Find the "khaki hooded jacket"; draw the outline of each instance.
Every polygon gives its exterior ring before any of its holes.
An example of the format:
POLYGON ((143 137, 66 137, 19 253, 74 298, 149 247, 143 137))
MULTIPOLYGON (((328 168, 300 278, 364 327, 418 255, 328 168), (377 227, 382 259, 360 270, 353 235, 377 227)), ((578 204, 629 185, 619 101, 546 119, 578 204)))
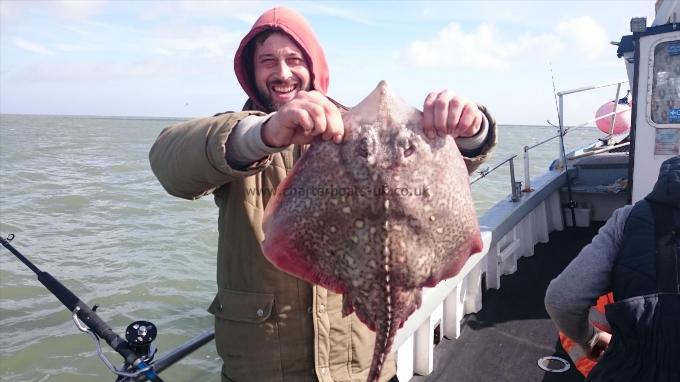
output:
MULTIPOLYGON (((244 54, 253 38, 262 31, 276 29, 288 34, 302 49, 309 65, 313 88, 326 95, 329 82, 328 66, 322 49, 306 21, 292 10, 276 8, 265 12, 242 41, 234 60, 237 78, 249 98, 243 112, 230 112, 207 118, 197 119, 171 126, 163 130, 151 149, 150 158, 152 170, 169 194, 186 199, 196 199, 212 193, 219 210, 218 228, 219 232, 217 270, 218 293, 208 310, 215 316, 216 347, 223 361, 222 381, 365 381, 371 364, 375 335, 354 315, 342 316, 342 296, 305 282, 280 271, 265 259, 259 247, 264 238, 261 224, 264 210, 271 194, 291 170, 302 149, 296 145, 266 157, 244 169, 233 168, 225 160, 225 145, 233 128, 248 115, 266 115, 252 83, 251 59, 244 54)), ((470 171, 482 164, 496 142, 495 123, 484 109, 489 123, 489 136, 479 155, 465 159, 470 171)), ((381 381, 387 381, 397 372, 394 357, 390 355, 383 368, 381 381)))

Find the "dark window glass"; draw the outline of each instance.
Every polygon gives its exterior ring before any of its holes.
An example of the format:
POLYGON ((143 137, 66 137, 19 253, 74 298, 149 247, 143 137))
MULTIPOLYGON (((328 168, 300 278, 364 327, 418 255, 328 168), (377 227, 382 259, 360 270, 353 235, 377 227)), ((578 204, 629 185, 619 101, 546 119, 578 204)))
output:
POLYGON ((662 42, 655 47, 653 66, 653 80, 651 100, 651 120, 657 124, 680 124, 680 40, 662 42))

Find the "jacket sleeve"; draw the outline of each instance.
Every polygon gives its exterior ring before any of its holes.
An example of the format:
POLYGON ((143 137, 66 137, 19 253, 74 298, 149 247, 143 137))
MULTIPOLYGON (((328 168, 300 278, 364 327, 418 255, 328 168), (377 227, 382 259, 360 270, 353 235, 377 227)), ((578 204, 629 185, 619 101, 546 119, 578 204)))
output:
POLYGON ((226 113, 217 116, 192 120, 165 128, 161 133, 151 148, 149 155, 151 169, 167 192, 174 196, 189 199, 195 199, 211 193, 217 188, 236 179, 252 175, 264 169, 271 161, 271 155, 243 169, 235 169, 228 164, 225 157, 225 145, 232 130, 241 120, 250 115, 265 115, 261 112, 243 112, 226 113))
POLYGON ((561 331, 577 343, 585 347, 596 333, 594 328, 588 319, 590 307, 594 305, 598 297, 610 291, 611 287, 611 271, 623 240, 623 232, 626 221, 632 207, 627 206, 614 211, 613 215, 599 231, 590 244, 583 248, 576 258, 550 283, 546 291, 545 302, 545 307, 552 320, 561 331))
POLYGON ((480 166, 490 158, 493 150, 497 143, 497 127, 495 119, 490 114, 485 106, 478 104, 478 107, 486 117, 488 122, 488 130, 486 139, 478 149, 471 152, 462 152, 464 160, 468 170, 468 173, 471 174, 480 166))

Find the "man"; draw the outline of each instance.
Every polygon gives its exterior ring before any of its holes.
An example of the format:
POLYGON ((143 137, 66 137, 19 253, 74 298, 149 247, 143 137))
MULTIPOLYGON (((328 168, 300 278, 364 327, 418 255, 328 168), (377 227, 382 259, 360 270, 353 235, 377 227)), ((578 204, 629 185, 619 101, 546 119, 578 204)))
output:
POLYGON ((599 361, 587 377, 590 381, 680 381, 680 239, 680 156, 675 156, 662 163, 659 177, 651 193, 633 206, 626 206, 617 210, 593 239, 549 286, 546 292, 545 303, 546 309, 558 328, 577 343, 588 357, 599 361), (601 331, 593 326, 588 317, 588 311, 598 296, 612 290, 615 302, 605 307, 606 317, 613 334, 601 331))
MULTIPOLYGON (((249 98, 241 112, 232 112, 171 126, 161 133, 150 152, 151 167, 168 193, 182 198, 193 199, 212 193, 219 208, 219 234, 217 272, 218 293, 209 310, 215 317, 216 345, 223 362, 222 381, 366 381, 371 361, 375 336, 353 314, 342 318, 342 296, 312 285, 279 271, 264 258, 259 245, 264 239, 261 225, 263 212, 273 189, 281 183, 306 145, 317 139, 332 140, 339 144, 345 135, 341 115, 343 107, 326 97, 329 80, 328 66, 322 49, 306 21, 296 13, 286 8, 275 8, 263 13, 242 41, 236 53, 234 63, 237 78, 249 98)), ((484 115, 476 105, 447 91, 429 94, 424 103, 425 132, 433 139, 449 134, 460 138, 458 142, 470 171, 480 165, 495 144, 495 124, 489 115, 484 115)), ((384 365, 381 381, 386 381, 395 375, 395 361, 391 355, 384 365)))

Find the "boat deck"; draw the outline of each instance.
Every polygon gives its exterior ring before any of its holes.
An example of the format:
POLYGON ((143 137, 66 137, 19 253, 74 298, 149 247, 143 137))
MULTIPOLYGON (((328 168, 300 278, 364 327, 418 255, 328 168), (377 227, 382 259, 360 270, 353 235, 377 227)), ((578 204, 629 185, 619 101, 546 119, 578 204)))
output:
POLYGON ((544 308, 544 295, 549 282, 577 255, 581 248, 589 243, 601 224, 587 228, 568 228, 563 231, 551 233, 549 243, 536 245, 534 255, 519 259, 517 272, 502 277, 500 290, 487 290, 483 295, 483 309, 477 313, 468 315, 461 324, 461 336, 456 340, 442 339, 435 351, 433 373, 427 376, 413 376, 411 382, 438 381, 461 381, 465 382, 484 381, 546 381, 551 382, 584 381, 583 377, 574 367, 573 363, 568 371, 561 373, 544 372, 536 363, 540 357, 554 355, 571 361, 558 341, 558 333, 544 308))

